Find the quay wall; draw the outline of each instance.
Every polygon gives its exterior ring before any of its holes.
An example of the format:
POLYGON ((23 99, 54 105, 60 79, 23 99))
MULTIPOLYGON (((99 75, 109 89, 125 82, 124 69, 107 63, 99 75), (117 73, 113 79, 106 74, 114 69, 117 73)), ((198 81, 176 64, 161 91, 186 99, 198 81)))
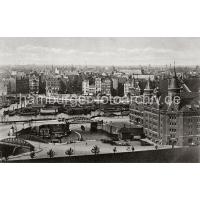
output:
POLYGON ((45 158, 37 159, 37 158, 26 160, 11 160, 8 162, 27 163, 199 163, 200 161, 200 147, 184 147, 182 148, 153 150, 145 151, 128 152, 107 154, 89 155, 76 156, 72 156, 49 158, 45 158))

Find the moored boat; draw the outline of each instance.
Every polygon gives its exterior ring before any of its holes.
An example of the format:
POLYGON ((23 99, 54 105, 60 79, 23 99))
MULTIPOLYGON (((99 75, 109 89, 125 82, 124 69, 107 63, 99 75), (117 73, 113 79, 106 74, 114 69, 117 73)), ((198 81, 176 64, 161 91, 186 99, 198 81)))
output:
POLYGON ((56 115, 58 112, 58 108, 41 108, 40 110, 40 114, 43 115, 56 115))
POLYGON ((16 111, 14 109, 13 111, 9 111, 8 114, 9 116, 13 116, 16 115, 16 111))
POLYGON ((19 115, 23 116, 27 116, 36 115, 39 113, 36 109, 28 108, 23 108, 19 113, 19 115))

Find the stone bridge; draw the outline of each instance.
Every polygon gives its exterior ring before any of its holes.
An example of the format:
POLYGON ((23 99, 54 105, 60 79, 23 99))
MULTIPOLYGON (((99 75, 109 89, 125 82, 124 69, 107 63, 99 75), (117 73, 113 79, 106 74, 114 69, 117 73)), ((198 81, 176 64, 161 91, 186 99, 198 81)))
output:
POLYGON ((7 138, 0 140, 0 147, 1 155, 3 156, 8 155, 8 156, 12 155, 16 155, 21 153, 33 151, 34 150, 34 146, 26 141, 22 139, 20 139, 16 137, 11 137, 7 138))

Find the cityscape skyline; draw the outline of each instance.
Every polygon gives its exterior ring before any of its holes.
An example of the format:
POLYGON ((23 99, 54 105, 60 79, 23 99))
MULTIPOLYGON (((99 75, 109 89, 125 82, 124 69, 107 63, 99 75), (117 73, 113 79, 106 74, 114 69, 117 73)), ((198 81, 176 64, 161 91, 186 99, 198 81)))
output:
POLYGON ((198 65, 200 62, 200 38, 122 38, 109 38, 107 37, 101 38, 34 38, 0 38, 0 65, 29 65, 33 64, 38 65, 64 65, 68 64, 81 65, 116 65, 120 66, 127 65, 170 65, 175 59, 177 65, 198 65))
POLYGON ((10 60, 14 62, 23 61, 20 65, 4 65, 0 70, 0 162, 79 162, 82 157, 84 162, 192 162, 199 162, 199 154, 191 150, 197 148, 199 153, 200 137, 200 64, 189 67, 188 63, 181 66, 180 62, 189 63, 194 58, 198 59, 199 39, 183 38, 5 38, 4 42, 0 38, 1 55, 5 62, 10 60), (156 61, 166 61, 165 65, 156 66, 156 61), (155 60, 155 64, 141 65, 143 59, 150 64, 155 60), (88 60, 98 63, 100 65, 91 65, 88 60), (29 62, 40 62, 35 64, 23 64, 29 62), (127 62, 133 57, 132 64, 127 62), (137 56, 138 66, 134 61, 137 56), (61 59, 61 64, 51 64, 56 63, 61 59), (74 64, 68 64, 70 59, 74 64), (105 58, 110 59, 110 64, 105 58), (186 60, 182 59, 184 55, 186 60))

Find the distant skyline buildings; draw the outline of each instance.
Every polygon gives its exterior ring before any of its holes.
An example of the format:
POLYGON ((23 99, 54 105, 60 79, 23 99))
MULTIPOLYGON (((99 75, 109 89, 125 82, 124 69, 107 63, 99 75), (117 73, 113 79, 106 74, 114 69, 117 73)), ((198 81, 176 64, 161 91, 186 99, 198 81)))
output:
POLYGON ((31 64, 42 65, 66 65, 70 64, 79 65, 95 65, 110 66, 114 65, 119 66, 146 65, 168 65, 176 59, 176 65, 200 65, 200 38, 161 38, 157 37, 151 38, 122 37, 120 38, 114 37, 108 38, 110 37, 84 37, 70 38, 54 37, 50 38, 46 37, 40 38, 30 37, 8 38, 1 37, 0 40, 0 65, 27 65, 31 64))

